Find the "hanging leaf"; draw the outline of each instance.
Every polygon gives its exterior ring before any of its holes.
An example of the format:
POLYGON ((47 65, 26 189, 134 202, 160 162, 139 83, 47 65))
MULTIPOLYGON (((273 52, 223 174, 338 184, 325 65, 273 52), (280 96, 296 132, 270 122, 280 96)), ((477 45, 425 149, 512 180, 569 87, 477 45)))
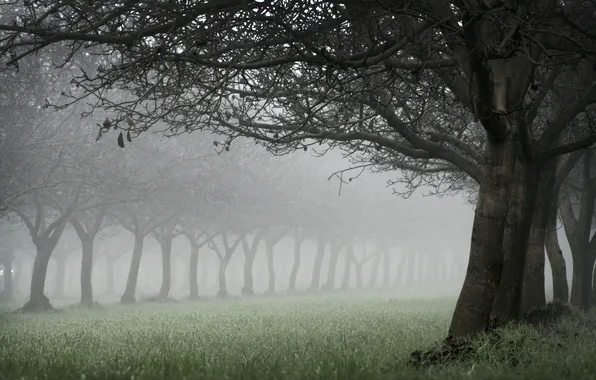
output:
POLYGON ((101 138, 103 134, 101 127, 99 130, 95 141, 98 142, 101 138))
POLYGON ((118 145, 122 148, 124 148, 124 141, 123 134, 121 131, 118 137, 118 145))
POLYGON ((134 121, 129 117, 127 117, 126 121, 129 127, 132 128, 134 125, 134 121))
POLYGON ((110 129, 111 125, 111 123, 108 118, 106 118, 103 123, 103 127, 107 130, 106 131, 110 129))
POLYGON ((132 142, 132 139, 130 131, 127 131, 127 140, 128 142, 132 142))
POLYGON ((213 141, 213 145, 216 147, 218 147, 219 143, 217 141, 213 141))

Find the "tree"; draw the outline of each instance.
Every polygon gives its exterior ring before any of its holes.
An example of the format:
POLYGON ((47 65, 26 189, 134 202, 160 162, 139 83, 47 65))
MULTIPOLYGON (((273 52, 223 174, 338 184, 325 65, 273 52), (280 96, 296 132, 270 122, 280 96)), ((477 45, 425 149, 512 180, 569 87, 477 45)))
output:
POLYGON ((329 2, 269 2, 237 0, 175 4, 180 12, 172 12, 158 0, 148 4, 107 1, 101 9, 82 9, 67 1, 42 13, 36 3, 28 7, 18 2, 4 5, 0 51, 6 52, 8 63, 17 64, 21 58, 55 43, 66 41, 74 51, 91 46, 111 62, 93 74, 83 73, 75 80, 87 94, 97 95, 100 106, 113 110, 118 121, 134 115, 136 131, 146 129, 161 119, 178 131, 209 127, 229 136, 228 144, 240 134, 260 139, 279 152, 331 141, 356 157, 377 165, 377 151, 390 151, 398 167, 414 169, 414 173, 446 176, 457 182, 458 169, 480 182, 468 270, 448 335, 457 338, 469 337, 487 328, 495 297, 498 314, 507 320, 521 316, 522 282, 539 175, 548 158, 591 144, 595 135, 553 149, 553 144, 574 118, 596 98, 596 83, 589 67, 595 41, 590 31, 593 23, 582 15, 595 13, 593 4, 576 1, 561 3, 539 0, 509 4, 476 1, 448 3, 437 1, 383 3, 361 0, 329 2), (587 87, 575 90, 543 128, 535 129, 535 113, 556 82, 558 67, 571 67, 569 56, 587 87), (103 89, 110 87, 130 90, 132 99, 115 103, 103 89))

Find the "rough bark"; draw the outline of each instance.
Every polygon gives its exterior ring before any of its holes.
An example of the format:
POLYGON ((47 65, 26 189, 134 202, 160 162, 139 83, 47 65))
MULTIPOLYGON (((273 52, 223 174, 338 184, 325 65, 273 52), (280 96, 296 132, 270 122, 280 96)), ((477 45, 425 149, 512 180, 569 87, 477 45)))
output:
POLYGON ((311 282, 310 287, 311 290, 319 290, 320 284, 320 280, 322 267, 322 263, 324 258, 326 242, 323 238, 319 237, 318 240, 317 251, 314 264, 311 282))
POLYGON ((580 304, 580 308, 584 310, 588 310, 592 305, 593 294, 592 291, 593 288, 592 283, 594 267, 596 256, 592 250, 586 254, 585 259, 585 264, 581 270, 583 271, 582 280, 582 296, 580 304))
POLYGON ((131 304, 136 302, 136 289, 137 285, 140 266, 143 250, 143 246, 145 235, 138 233, 134 235, 135 237, 133 252, 130 266, 126 284, 124 293, 121 298, 120 302, 124 304, 131 304))
POLYGON ((158 299, 162 300, 166 300, 168 298, 171 287, 171 260, 172 246, 173 236, 166 236, 161 239, 160 244, 161 249, 162 265, 162 282, 158 296, 158 299))
MULTIPOLYGON (((509 199, 509 207, 504 232, 503 247, 504 251, 503 262, 503 270, 493 306, 492 315, 503 323, 520 318, 522 314, 522 293, 527 260, 528 247, 538 188, 538 167, 532 163, 524 160, 518 160, 515 169, 515 179, 509 199)), ((537 265, 533 261, 532 266, 537 265)))
POLYGON ((596 199, 596 178, 591 178, 591 165, 593 154, 591 150, 584 151, 583 174, 583 186, 580 199, 579 214, 576 219, 569 199, 565 194, 561 194, 559 202, 561 215, 566 234, 571 248, 573 263, 572 287, 570 301, 573 305, 586 309, 590 306, 591 292, 592 268, 594 260, 594 254, 596 246, 596 236, 591 238, 591 229, 596 199))
POLYGON ((300 266, 301 262, 301 250, 303 239, 297 232, 294 238, 294 258, 292 267, 289 279, 289 283, 288 292, 292 292, 296 290, 296 281, 300 266))
POLYGON ((525 273, 522 288, 522 302, 521 311, 525 313, 533 310, 542 308, 546 305, 545 282, 545 247, 546 231, 544 227, 533 224, 531 229, 527 252, 525 273))
POLYGON ((551 160, 542 167, 538 184, 536 200, 528 244, 525 270, 522 294, 522 312, 527 312, 544 307, 546 305, 545 284, 545 250, 547 230, 549 225, 550 209, 549 205, 556 202, 556 198, 554 195, 554 189, 556 169, 556 161, 551 160))
POLYGON ((81 298, 80 303, 83 305, 88 307, 92 306, 94 300, 93 297, 92 276, 93 260, 93 240, 89 239, 84 239, 81 241, 82 245, 82 257, 80 278, 81 292, 81 298))
POLYGON ((507 218, 507 202, 503 202, 510 196, 516 158, 517 142, 512 139, 498 140, 489 137, 486 148, 483 168, 484 176, 479 188, 479 192, 473 225, 469 261, 463 286, 458 299, 448 334, 451 337, 457 339, 470 337, 486 330, 495 298, 497 287, 500 281, 503 268, 503 243, 505 226, 507 218))

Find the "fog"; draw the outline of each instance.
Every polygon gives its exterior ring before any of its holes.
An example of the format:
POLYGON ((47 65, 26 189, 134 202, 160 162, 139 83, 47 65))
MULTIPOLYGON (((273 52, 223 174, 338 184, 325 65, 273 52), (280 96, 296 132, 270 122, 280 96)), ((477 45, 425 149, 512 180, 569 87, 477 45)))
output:
MULTIPOLYGON (((317 188, 317 192, 305 194, 299 189, 283 194, 284 202, 292 201, 294 196, 306 202, 297 207, 310 207, 307 201, 314 200, 319 204, 331 203, 339 210, 353 211, 348 219, 339 211, 304 210, 317 218, 318 213, 332 223, 336 220, 349 224, 354 238, 359 239, 354 248, 354 255, 361 268, 352 265, 348 287, 353 290, 389 287, 397 292, 412 291, 456 295, 463 280, 468 254, 473 208, 463 196, 447 196, 440 198, 428 195, 429 190, 422 186, 406 199, 392 192, 406 190, 402 184, 388 185, 388 181, 396 179, 396 173, 371 173, 366 171, 350 182, 340 183, 340 178, 331 175, 350 166, 338 152, 331 151, 322 157, 315 157, 309 152, 299 152, 278 158, 270 157, 257 168, 261 171, 273 171, 279 167, 278 159, 296 170, 283 173, 281 180, 290 183, 300 182, 302 189, 317 188), (357 229, 363 221, 360 216, 373 219, 375 225, 385 226, 378 231, 368 229, 361 240, 357 229), (391 239, 386 258, 377 255, 379 239, 391 239), (429 261, 441 260, 438 275, 427 276, 429 261)), ((94 243, 93 288, 97 300, 114 300, 123 293, 129 271, 135 235, 115 223, 99 233, 94 243)), ((81 289, 80 279, 82 255, 81 242, 72 228, 66 228, 48 266, 46 290, 51 299, 74 301, 80 297, 81 289)), ((28 296, 36 250, 24 228, 16 220, 10 227, 8 238, 14 249, 13 276, 15 296, 24 299, 28 296)), ((139 299, 158 295, 162 281, 162 255, 159 243, 149 234, 144 242, 136 292, 139 299)), ((172 241, 172 281, 170 298, 186 298, 189 293, 189 241, 180 233, 172 241)), ((222 240, 215 236, 213 243, 216 247, 200 247, 198 267, 199 294, 205 297, 214 296, 219 292, 218 271, 221 262, 214 248, 223 249, 222 240)), ((286 293, 294 260, 294 233, 289 227, 287 232, 274 247, 275 292, 286 293)), ((311 288, 318 241, 306 238, 301 247, 301 261, 296 280, 296 291, 311 288)), ((241 245, 231 257, 226 273, 227 290, 233 295, 241 295, 245 257, 241 245)), ((256 293, 266 293, 269 285, 266 249, 265 244, 259 244, 254 263, 254 289, 256 293)), ((265 184, 255 183, 250 191, 265 207, 252 212, 249 218, 258 219, 268 213, 267 202, 271 195, 265 184)), ((346 254, 341 253, 336 264, 335 289, 344 286, 346 254)), ((321 269, 321 285, 327 282, 331 252, 327 246, 321 269)), ((199 156, 216 153, 210 148, 197 152, 199 156)), ((297 224, 290 213, 282 223, 297 224)), ((233 213, 225 222, 233 226, 235 222, 233 213)), ((166 197, 177 197, 176 189, 166 197)), ((243 194, 232 194, 241 198, 243 194)))

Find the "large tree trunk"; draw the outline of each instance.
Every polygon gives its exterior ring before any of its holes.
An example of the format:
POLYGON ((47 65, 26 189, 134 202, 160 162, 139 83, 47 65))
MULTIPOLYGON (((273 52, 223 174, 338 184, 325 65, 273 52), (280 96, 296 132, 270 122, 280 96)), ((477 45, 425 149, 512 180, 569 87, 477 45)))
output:
POLYGON ((0 299, 6 301, 11 301, 14 297, 13 269, 13 259, 12 252, 8 252, 3 258, 2 262, 4 271, 3 275, 4 281, 4 289, 0 295, 0 299))
POLYGON ((592 288, 593 290, 592 283, 596 254, 595 256, 593 251, 587 252, 586 259, 585 257, 586 265, 582 269, 583 273, 582 278, 582 296, 580 306, 582 310, 588 310, 591 306, 593 297, 592 288))
POLYGON ((483 179, 480 185, 473 226, 469 261, 463 286, 459 296, 449 330, 449 336, 456 339, 473 336, 487 329, 492 308, 503 268, 503 249, 504 235, 508 206, 506 200, 510 197, 518 142, 513 140, 499 141, 489 138, 487 145, 483 168, 483 179))
POLYGON ((335 286, 335 278, 337 270, 337 266, 339 255, 341 250, 341 246, 336 242, 331 242, 331 254, 328 269, 327 279, 325 284, 321 287, 325 290, 333 290, 335 286))
POLYGON ((143 244, 145 235, 136 234, 135 237, 133 252, 128 276, 127 279, 125 290, 121 298, 121 303, 126 304, 131 304, 136 302, 136 290, 138 279, 138 277, 143 250, 143 244))
POLYGON ((303 241, 301 237, 296 234, 294 242, 294 259, 289 279, 289 283, 288 292, 292 292, 296 290, 296 284, 297 276, 299 269, 301 261, 301 247, 303 241))
POLYGON ((173 238, 169 236, 165 236, 160 243, 162 258, 162 282, 158 296, 158 299, 162 300, 166 300, 168 298, 171 286, 172 279, 171 278, 171 262, 172 244, 173 238))
POLYGON ((538 167, 526 161, 519 160, 516 165, 515 172, 515 181, 513 185, 509 201, 509 206, 504 233, 503 246, 504 253, 503 260, 503 269, 492 311, 493 316, 501 322, 506 322, 520 318, 522 314, 522 293, 527 260, 526 261, 529 240, 538 189, 538 167))
POLYGON ((596 237, 591 239, 591 230, 596 198, 596 178, 592 179, 591 163, 593 155, 592 150, 586 150, 584 154, 583 171, 583 187, 580 200, 579 214, 576 221, 573 210, 568 198, 562 197, 560 202, 561 214, 564 221, 565 231, 569 241, 572 253, 573 261, 573 275, 571 295, 571 303, 576 306, 586 309, 590 306, 592 271, 594 260, 594 253, 596 241, 596 237))
POLYGON ((318 242, 317 251, 314 264, 311 282, 310 289, 313 290, 319 290, 322 265, 324 257, 325 251, 325 247, 326 243, 324 239, 320 238, 319 237, 318 242))
POLYGON ((80 303, 85 306, 90 307, 93 303, 92 273, 93 263, 93 239, 81 239, 82 247, 82 256, 80 280, 81 290, 81 298, 80 303))
POLYGON ((199 245, 195 242, 191 242, 191 249, 189 267, 189 277, 188 275, 189 283, 189 299, 194 300, 199 299, 199 295, 198 276, 198 265, 199 249, 199 245))
POLYGON ((528 312, 532 310, 541 308, 546 305, 545 284, 545 256, 546 234, 549 223, 551 204, 556 202, 554 191, 556 168, 556 162, 553 159, 545 164, 541 171, 537 190, 536 201, 534 207, 534 215, 531 224, 531 229, 528 244, 525 271, 523 280, 522 303, 522 312, 528 312))
MULTIPOLYGON (((522 304, 521 311, 525 313, 537 309, 544 307, 546 305, 545 284, 545 246, 546 232, 544 227, 533 222, 531 229, 527 252, 525 273, 522 288, 522 304)), ((541 215, 541 212, 535 215, 541 215)))
POLYGON ((51 242, 39 241, 36 244, 37 251, 33 267, 30 292, 30 300, 23 306, 23 310, 28 311, 43 311, 53 309, 48 299, 44 293, 47 272, 49 261, 55 244, 52 246, 51 242))

